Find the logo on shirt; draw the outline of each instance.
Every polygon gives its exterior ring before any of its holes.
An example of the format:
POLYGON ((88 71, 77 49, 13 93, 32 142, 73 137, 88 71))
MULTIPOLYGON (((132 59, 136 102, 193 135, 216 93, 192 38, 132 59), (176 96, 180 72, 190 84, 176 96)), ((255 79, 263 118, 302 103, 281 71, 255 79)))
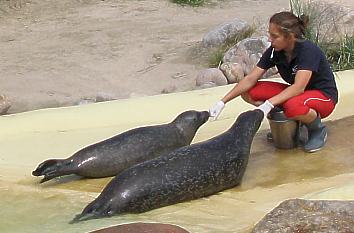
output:
POLYGON ((295 75, 298 70, 298 65, 294 65, 296 66, 292 67, 292 75, 295 75))

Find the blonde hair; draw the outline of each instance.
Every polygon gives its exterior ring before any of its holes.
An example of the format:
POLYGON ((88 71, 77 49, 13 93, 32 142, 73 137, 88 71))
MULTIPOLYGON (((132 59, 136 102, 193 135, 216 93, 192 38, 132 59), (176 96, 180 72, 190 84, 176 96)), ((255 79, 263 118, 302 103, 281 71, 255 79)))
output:
POLYGON ((288 35, 291 33, 294 33, 296 39, 304 39, 305 34, 305 30, 308 24, 309 20, 308 16, 302 15, 298 17, 291 12, 284 11, 275 14, 270 18, 269 23, 272 23, 278 25, 282 31, 283 34, 288 35))

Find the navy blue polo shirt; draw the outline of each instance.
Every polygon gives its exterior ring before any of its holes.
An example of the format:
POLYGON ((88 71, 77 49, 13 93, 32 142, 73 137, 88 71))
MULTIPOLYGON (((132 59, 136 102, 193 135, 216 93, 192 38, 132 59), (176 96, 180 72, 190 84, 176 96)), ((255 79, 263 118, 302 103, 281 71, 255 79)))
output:
POLYGON ((271 46, 266 50, 257 65, 259 67, 266 70, 274 66, 276 66, 282 79, 289 84, 293 84, 297 70, 308 70, 312 71, 312 76, 305 90, 320 90, 326 96, 332 99, 336 104, 338 101, 338 92, 333 72, 332 71, 325 55, 320 48, 310 41, 305 40, 301 42, 296 42, 293 52, 292 59, 288 64, 284 51, 275 51, 271 46))

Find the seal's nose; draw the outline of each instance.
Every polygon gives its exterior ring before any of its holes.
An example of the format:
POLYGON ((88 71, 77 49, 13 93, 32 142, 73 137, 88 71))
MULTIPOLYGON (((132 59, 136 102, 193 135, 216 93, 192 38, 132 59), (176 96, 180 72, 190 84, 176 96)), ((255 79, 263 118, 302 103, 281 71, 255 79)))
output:
POLYGON ((201 113, 201 117, 205 123, 208 119, 209 119, 210 115, 209 111, 202 111, 201 113))

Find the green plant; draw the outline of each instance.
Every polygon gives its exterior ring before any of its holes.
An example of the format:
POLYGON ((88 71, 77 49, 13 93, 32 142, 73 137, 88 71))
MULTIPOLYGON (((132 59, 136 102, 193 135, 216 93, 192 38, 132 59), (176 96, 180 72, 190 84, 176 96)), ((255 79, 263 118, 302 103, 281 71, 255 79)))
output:
POLYGON ((240 34, 238 34, 235 36, 227 40, 220 46, 212 51, 209 56, 209 65, 207 66, 212 67, 218 67, 222 62, 222 60, 226 51, 227 51, 232 47, 234 46, 240 41, 251 36, 255 31, 256 30, 256 26, 254 25, 252 25, 249 29, 240 34))
POLYGON ((306 29, 305 34, 305 38, 313 42, 321 48, 325 54, 332 66, 334 71, 350 69, 354 69, 354 35, 349 36, 349 35, 341 33, 338 23, 344 17, 344 13, 335 8, 334 5, 321 3, 308 0, 290 0, 290 9, 296 16, 305 15, 309 17, 309 24, 306 29))
POLYGON ((305 37, 310 40, 319 45, 325 44, 332 41, 336 35, 330 32, 338 32, 338 26, 336 22, 342 17, 334 8, 334 6, 329 4, 324 4, 320 2, 316 2, 307 0, 290 0, 290 4, 291 12, 298 16, 305 15, 309 17, 309 24, 306 29, 305 33, 305 37), (333 37, 330 37, 331 33, 333 37))
POLYGON ((171 0, 172 2, 183 6, 187 5, 192 6, 200 6, 204 4, 205 2, 205 0, 171 0))
POLYGON ((209 55, 208 60, 208 67, 213 68, 219 67, 219 66, 222 62, 223 57, 226 50, 222 48, 219 48, 217 49, 209 55))
POLYGON ((326 51, 325 52, 328 59, 332 65, 334 71, 345 70, 350 69, 354 69, 354 35, 350 36, 349 35, 345 35, 339 42, 327 47, 326 51))

